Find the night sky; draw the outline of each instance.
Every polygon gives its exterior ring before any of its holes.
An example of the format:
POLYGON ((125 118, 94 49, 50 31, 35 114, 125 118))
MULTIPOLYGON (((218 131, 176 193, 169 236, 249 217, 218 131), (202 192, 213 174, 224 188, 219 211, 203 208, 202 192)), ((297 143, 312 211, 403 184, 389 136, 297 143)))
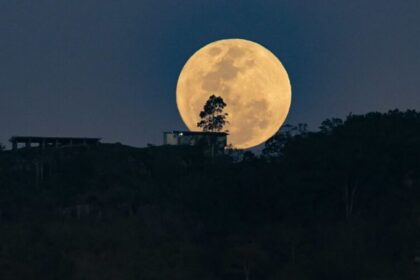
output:
POLYGON ((186 60, 198 49, 212 41, 229 38, 241 38, 258 42, 276 54, 288 71, 292 85, 292 108, 287 122, 293 124, 304 122, 315 130, 323 119, 331 117, 344 117, 350 113, 365 113, 371 111, 386 111, 390 109, 420 109, 420 0, 385 0, 319 1, 315 0, 261 1, 175 1, 138 1, 74 0, 68 1, 46 0, 2 0, 0 6, 0 141, 6 145, 10 135, 67 136, 102 136, 104 142, 119 142, 136 146, 162 143, 162 132, 166 130, 185 129, 176 107, 175 91, 178 75, 186 60))

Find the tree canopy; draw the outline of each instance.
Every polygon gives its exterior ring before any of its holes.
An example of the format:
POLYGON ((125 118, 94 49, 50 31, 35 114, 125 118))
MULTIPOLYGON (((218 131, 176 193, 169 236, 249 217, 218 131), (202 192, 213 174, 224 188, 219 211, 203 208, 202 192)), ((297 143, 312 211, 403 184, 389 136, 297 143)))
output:
POLYGON ((93 147, 71 147, 59 149, 47 149, 40 154, 36 148, 0 153, 0 241, 0 279, 176 279, 184 280, 195 279, 261 279, 350 280, 359 279, 408 280, 420 278, 419 262, 420 258, 420 113, 413 111, 402 112, 394 110, 386 113, 370 113, 363 115, 351 115, 343 120, 333 119, 322 122, 320 130, 310 132, 305 125, 286 126, 269 141, 262 157, 245 152, 241 160, 226 158, 207 159, 195 146, 159 146, 144 148, 133 148, 122 145, 104 144, 93 147))
POLYGON ((226 119, 228 115, 227 113, 223 112, 224 109, 227 104, 224 102, 223 98, 219 96, 211 95, 207 101, 199 115, 201 119, 201 121, 197 123, 197 126, 203 129, 203 131, 220 132, 228 122, 226 119))

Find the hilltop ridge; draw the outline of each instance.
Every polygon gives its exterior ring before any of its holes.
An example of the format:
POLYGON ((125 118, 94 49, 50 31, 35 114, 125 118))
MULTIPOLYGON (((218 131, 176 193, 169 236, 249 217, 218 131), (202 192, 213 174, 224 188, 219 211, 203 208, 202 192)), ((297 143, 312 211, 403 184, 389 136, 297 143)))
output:
POLYGON ((269 140, 261 156, 245 153, 239 162, 229 155, 216 159, 205 157, 198 147, 180 146, 167 146, 136 148, 118 144, 103 144, 93 147, 74 147, 40 150, 35 148, 0 152, 0 241, 0 279, 7 279, 205 279, 243 279, 246 272, 256 279, 417 279, 419 275, 420 231, 420 114, 414 111, 351 115, 345 120, 327 119, 316 132, 307 131, 305 125, 287 127, 269 140))

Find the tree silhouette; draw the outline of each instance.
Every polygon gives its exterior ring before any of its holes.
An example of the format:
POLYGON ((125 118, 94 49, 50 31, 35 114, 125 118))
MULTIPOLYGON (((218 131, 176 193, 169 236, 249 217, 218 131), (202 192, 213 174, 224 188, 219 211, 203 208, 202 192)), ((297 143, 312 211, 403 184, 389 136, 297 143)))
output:
POLYGON ((203 131, 220 132, 228 121, 226 119, 229 114, 222 112, 226 104, 223 99, 219 96, 211 95, 207 101, 199 115, 201 119, 201 121, 197 123, 197 126, 203 129, 203 131))
POLYGON ((255 159, 252 154, 231 148, 231 152, 243 153, 244 160, 221 157, 210 160, 199 148, 187 146, 160 146, 140 148, 109 144, 90 149, 71 147, 64 149, 46 149, 41 152, 23 149, 18 152, 0 152, 0 240, 5 240, 0 249, 0 268, 0 279, 77 279, 82 274, 86 280, 98 279, 104 275, 117 275, 122 279, 131 279, 134 274, 149 279, 231 279, 235 280, 274 279, 302 279, 345 280, 362 279, 420 279, 420 222, 420 112, 392 110, 386 113, 370 113, 362 115, 351 115, 342 120, 334 119, 326 120, 317 131, 308 131, 305 125, 286 125, 268 142, 263 157, 255 159), (39 162, 45 163, 45 178, 37 182, 34 178, 39 162), (133 256, 147 263, 143 266, 133 265, 133 256), (95 268, 86 275, 86 265, 95 268), (52 277, 45 277, 46 268, 52 277))
POLYGON ((274 135, 269 139, 265 142, 265 146, 262 151, 262 155, 267 158, 272 158, 279 157, 284 149, 286 144, 295 136, 299 133, 301 134, 306 133, 306 129, 307 125, 305 124, 300 124, 297 126, 286 124, 274 135))

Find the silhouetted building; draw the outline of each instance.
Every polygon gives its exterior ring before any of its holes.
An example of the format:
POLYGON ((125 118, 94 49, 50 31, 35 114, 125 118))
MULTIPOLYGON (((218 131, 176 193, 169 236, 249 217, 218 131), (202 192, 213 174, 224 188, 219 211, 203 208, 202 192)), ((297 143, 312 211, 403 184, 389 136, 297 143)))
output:
POLYGON ((204 148, 206 152, 213 156, 223 154, 225 148, 227 144, 227 133, 223 132, 205 132, 183 131, 173 131, 171 132, 164 132, 164 145, 179 145, 200 146, 204 148))
POLYGON ((12 144, 12 149, 17 150, 22 143, 26 148, 37 147, 44 149, 45 148, 53 147, 72 146, 89 145, 87 146, 97 145, 102 138, 89 138, 67 137, 45 137, 23 136, 14 136, 9 140, 12 144))

